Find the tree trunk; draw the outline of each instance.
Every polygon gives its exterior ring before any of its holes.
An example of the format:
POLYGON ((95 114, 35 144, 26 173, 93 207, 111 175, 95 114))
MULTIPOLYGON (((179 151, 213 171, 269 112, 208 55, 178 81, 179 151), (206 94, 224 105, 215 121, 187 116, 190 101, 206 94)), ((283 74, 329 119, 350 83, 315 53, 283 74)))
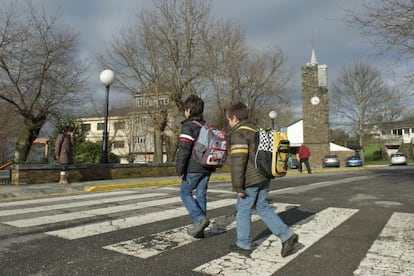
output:
POLYGON ((162 141, 162 137, 161 132, 159 128, 155 127, 154 132, 154 151, 153 162, 156 163, 163 163, 163 152, 162 141))
POLYGON ((175 160, 177 147, 177 140, 175 136, 173 137, 164 135, 164 139, 166 146, 167 163, 168 162, 172 162, 175 160))
POLYGON ((14 153, 14 163, 21 163, 27 161, 28 156, 30 152, 31 147, 34 141, 38 136, 41 128, 45 122, 45 120, 40 120, 42 121, 30 122, 25 124, 25 127, 20 134, 17 141, 16 141, 14 153))

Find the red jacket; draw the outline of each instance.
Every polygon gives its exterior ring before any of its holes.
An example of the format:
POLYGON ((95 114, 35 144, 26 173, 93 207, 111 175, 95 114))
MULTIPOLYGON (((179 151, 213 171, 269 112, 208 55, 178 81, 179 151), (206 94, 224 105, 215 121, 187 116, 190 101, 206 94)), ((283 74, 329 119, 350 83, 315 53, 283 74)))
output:
POLYGON ((310 154, 310 151, 308 147, 304 145, 302 145, 301 147, 300 145, 299 152, 299 158, 302 159, 309 158, 310 154))

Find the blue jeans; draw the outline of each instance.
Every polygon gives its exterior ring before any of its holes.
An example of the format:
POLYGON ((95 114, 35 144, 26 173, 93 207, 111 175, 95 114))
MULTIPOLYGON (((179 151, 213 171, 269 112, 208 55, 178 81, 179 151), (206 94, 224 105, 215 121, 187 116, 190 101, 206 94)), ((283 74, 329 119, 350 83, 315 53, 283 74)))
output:
POLYGON ((207 208, 207 198, 206 200, 208 184, 211 173, 187 173, 186 177, 182 181, 180 189, 180 194, 182 201, 194 223, 199 221, 206 216, 207 208), (193 195, 193 190, 195 190, 195 198, 193 195))
POLYGON ((237 198, 237 213, 236 220, 237 238, 236 245, 246 250, 251 250, 251 238, 250 234, 251 228, 251 217, 252 211, 255 207, 257 213, 272 233, 278 237, 283 242, 290 238, 293 232, 280 218, 276 213, 271 206, 268 205, 267 199, 269 188, 269 184, 270 180, 267 180, 259 184, 245 189, 246 196, 242 198, 240 197, 237 198))

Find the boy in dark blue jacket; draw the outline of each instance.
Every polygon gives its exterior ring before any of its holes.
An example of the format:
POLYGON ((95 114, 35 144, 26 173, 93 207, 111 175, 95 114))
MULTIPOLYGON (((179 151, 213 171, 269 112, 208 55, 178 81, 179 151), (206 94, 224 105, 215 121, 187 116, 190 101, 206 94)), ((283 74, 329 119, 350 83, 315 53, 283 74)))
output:
POLYGON ((196 238, 204 238, 204 229, 208 226, 210 222, 206 215, 207 209, 207 201, 206 197, 209 179, 214 169, 204 167, 192 158, 192 149, 200 131, 200 126, 192 121, 197 121, 204 125, 203 113, 204 105, 203 100, 196 95, 191 95, 184 101, 184 114, 186 119, 182 123, 181 132, 179 137, 176 162, 176 168, 177 174, 181 177, 182 181, 180 189, 180 196, 193 222, 193 227, 188 230, 188 234, 196 238), (195 190, 195 198, 193 195, 193 190, 195 190))

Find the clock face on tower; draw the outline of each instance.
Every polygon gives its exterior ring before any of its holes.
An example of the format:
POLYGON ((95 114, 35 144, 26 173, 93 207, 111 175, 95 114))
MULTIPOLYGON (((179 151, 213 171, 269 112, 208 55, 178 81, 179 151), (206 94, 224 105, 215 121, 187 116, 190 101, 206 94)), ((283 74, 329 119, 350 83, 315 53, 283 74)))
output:
POLYGON ((320 101, 319 97, 315 96, 314 95, 311 99, 311 104, 313 105, 317 105, 321 102, 320 101))

